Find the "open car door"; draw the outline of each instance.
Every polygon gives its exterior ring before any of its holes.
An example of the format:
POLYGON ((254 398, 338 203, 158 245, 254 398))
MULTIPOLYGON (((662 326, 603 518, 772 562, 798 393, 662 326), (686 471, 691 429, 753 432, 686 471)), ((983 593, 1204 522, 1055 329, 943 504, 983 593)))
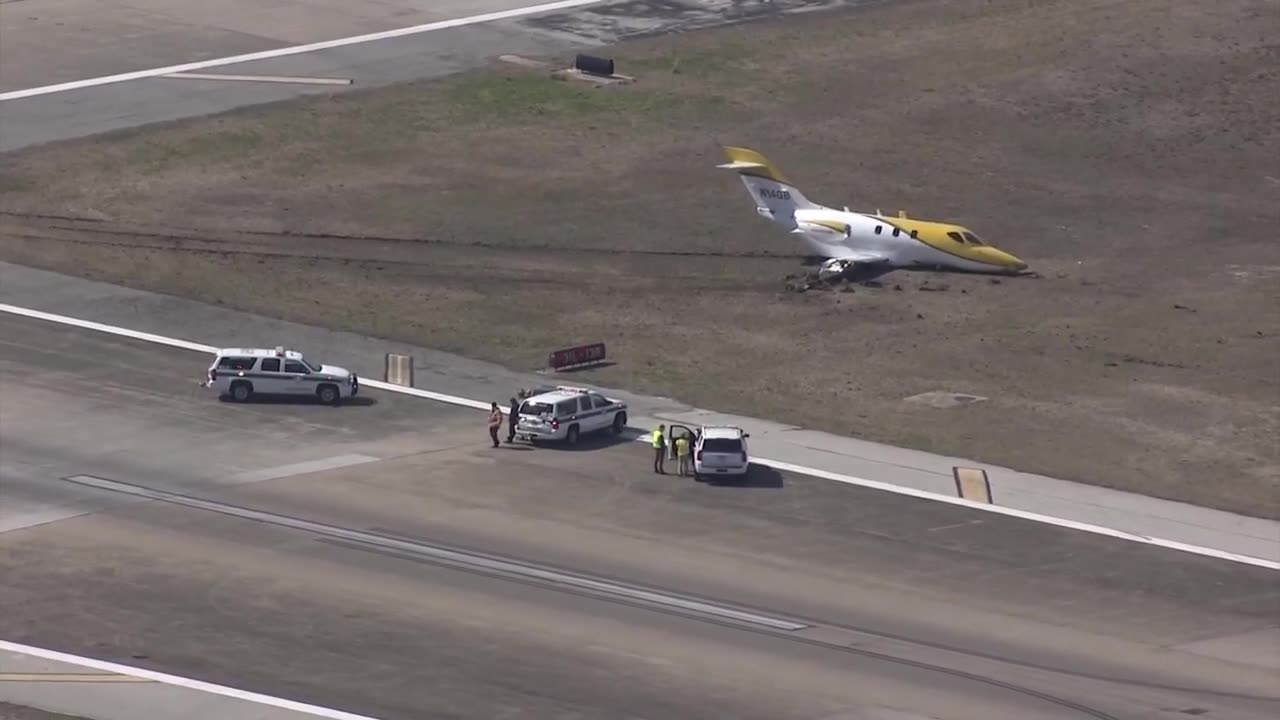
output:
POLYGON ((667 430, 667 458, 671 460, 677 459, 675 446, 677 438, 684 437, 688 440, 691 454, 692 453, 695 440, 695 431, 687 426, 676 424, 670 424, 667 430))

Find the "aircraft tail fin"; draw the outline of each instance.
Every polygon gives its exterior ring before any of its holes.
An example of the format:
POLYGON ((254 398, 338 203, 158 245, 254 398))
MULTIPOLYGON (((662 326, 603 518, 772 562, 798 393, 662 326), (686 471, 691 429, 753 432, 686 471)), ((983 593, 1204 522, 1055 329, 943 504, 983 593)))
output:
POLYGON ((820 206, 809 201, 770 161, 757 151, 742 147, 726 146, 724 150, 729 161, 716 167, 735 171, 756 203, 758 214, 790 228, 795 228, 794 212, 798 209, 816 208, 820 206))

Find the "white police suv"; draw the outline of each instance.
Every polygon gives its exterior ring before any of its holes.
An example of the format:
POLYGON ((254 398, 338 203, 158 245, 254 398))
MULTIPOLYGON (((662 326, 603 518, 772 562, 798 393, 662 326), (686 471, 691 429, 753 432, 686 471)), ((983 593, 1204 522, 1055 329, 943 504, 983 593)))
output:
POLYGON ((532 442, 543 441, 564 441, 570 444, 576 443, 581 436, 609 429, 615 434, 622 434, 627 422, 627 406, 588 389, 565 386, 558 387, 526 398, 519 407, 519 417, 516 427, 516 437, 532 442))
POLYGON ((335 405, 358 394, 359 384, 357 375, 341 367, 311 362, 298 351, 277 347, 273 349, 249 348, 234 348, 220 349, 207 372, 207 379, 202 385, 214 389, 236 401, 243 402, 255 395, 270 396, 315 396, 322 402, 335 405))

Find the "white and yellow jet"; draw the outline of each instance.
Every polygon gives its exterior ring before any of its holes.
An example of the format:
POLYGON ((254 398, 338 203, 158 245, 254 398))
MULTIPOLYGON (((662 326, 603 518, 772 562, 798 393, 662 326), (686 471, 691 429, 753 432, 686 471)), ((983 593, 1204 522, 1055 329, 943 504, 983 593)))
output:
POLYGON ((782 226, 800 239, 808 251, 825 259, 818 270, 821 278, 837 277, 858 269, 937 268, 967 272, 1016 274, 1025 270, 1028 265, 1015 256, 987 244, 966 228, 959 225, 908 218, 903 211, 897 217, 829 208, 810 201, 780 173, 770 161, 754 150, 731 146, 724 148, 730 163, 716 166, 736 171, 755 202, 760 215, 782 226))

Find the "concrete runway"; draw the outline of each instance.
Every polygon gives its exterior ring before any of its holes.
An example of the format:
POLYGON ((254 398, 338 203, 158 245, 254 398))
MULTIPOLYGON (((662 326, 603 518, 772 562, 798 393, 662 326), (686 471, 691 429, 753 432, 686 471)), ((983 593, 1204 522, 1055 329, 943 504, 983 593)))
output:
POLYGON ((625 38, 706 27, 762 17, 866 2, 870 0, 636 0, 598 3, 281 56, 289 48, 547 4, 538 0, 453 0, 446 2, 395 0, 373 3, 283 1, 264 5, 248 0, 214 0, 197 4, 172 0, 136 0, 124 5, 83 0, 22 0, 0 5, 0 67, 0 151, 219 112, 311 94, 343 92, 445 75, 487 63, 501 55, 551 56, 609 44, 625 38), (68 83, 262 52, 270 57, 249 62, 223 63, 198 71, 204 74, 350 80, 350 85, 153 77, 10 99, 12 93, 68 83))
POLYGON ((177 0, 132 0, 126 3, 104 3, 93 0, 25 0, 0 10, 0 29, 7 41, 0 49, 0 61, 7 69, 0 83, 2 92, 80 80, 99 75, 108 75, 303 44, 539 4, 525 0, 460 0, 428 2, 401 0, 355 4, 338 0, 289 0, 265 4, 251 0, 207 0, 198 4, 177 0))
POLYGON ((748 486, 711 486, 651 472, 645 447, 606 440, 575 450, 486 447, 482 415, 377 391, 351 406, 331 408, 308 402, 229 404, 196 386, 207 357, 14 317, 0 317, 0 574, 0 638, 147 668, 379 718, 468 717, 1002 718, 1163 717, 1202 709, 1209 718, 1270 718, 1280 704, 1246 696, 1274 696, 1275 669, 1248 641, 1273 626, 1280 592, 1272 572, 789 475, 760 471, 748 486))

